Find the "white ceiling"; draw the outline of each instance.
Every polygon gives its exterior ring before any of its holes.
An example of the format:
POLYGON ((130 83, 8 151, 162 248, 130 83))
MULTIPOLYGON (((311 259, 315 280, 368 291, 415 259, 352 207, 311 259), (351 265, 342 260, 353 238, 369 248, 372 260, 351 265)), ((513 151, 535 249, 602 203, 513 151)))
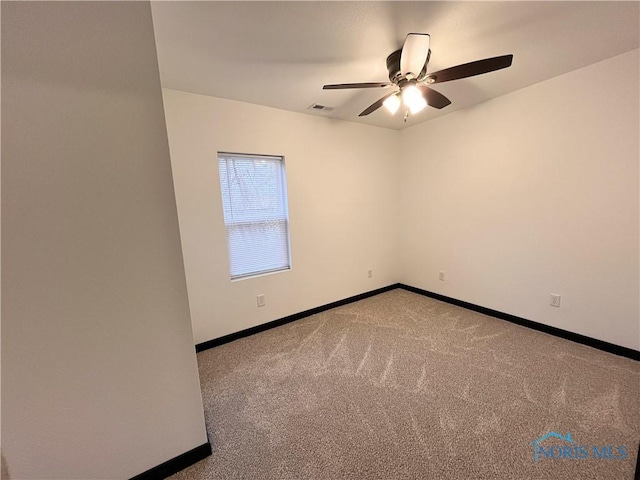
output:
MULTIPOLYGON (((311 114, 398 129, 431 119, 637 48, 640 36, 640 3, 611 1, 563 2, 452 2, 419 1, 415 2, 337 2, 153 1, 152 7, 162 86, 169 88, 311 114), (431 72, 466 62, 510 53, 514 55, 512 67, 480 76, 434 85, 435 89, 450 98, 453 103, 440 111, 429 107, 404 124, 401 112, 392 117, 384 108, 360 119, 357 114, 390 90, 378 89, 323 91, 322 85, 332 83, 388 81, 385 57, 401 46, 408 32, 430 33, 432 55, 427 71, 431 72), (306 109, 315 102, 335 108, 330 112, 317 112, 306 109)), ((607 85, 602 85, 602 92, 594 92, 594 101, 606 101, 607 85)))

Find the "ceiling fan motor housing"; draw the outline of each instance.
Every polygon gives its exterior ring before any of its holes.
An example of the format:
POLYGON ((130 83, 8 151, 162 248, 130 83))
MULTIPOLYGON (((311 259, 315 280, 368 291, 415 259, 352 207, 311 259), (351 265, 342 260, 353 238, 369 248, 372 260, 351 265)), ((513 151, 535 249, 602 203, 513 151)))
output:
MULTIPOLYGON (((389 55, 386 60, 387 69, 389 73, 389 80, 396 84, 402 79, 402 75, 400 69, 402 49, 398 49, 389 55)), ((420 73, 417 78, 418 81, 421 81, 426 75, 427 66, 431 55, 431 50, 429 50, 425 63, 420 73)))

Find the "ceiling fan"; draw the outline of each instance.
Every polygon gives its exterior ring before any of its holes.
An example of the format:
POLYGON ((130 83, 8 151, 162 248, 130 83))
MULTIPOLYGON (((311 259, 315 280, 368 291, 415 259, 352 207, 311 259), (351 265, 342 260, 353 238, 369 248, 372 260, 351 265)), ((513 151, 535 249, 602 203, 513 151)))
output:
POLYGON ((386 62, 390 82, 351 83, 323 85, 324 90, 338 89, 379 88, 396 87, 393 91, 384 96, 365 109, 359 116, 367 116, 384 105, 390 113, 395 114, 403 102, 407 108, 404 119, 406 123, 409 113, 416 114, 428 105, 441 110, 452 102, 447 97, 429 87, 428 85, 460 79, 487 73, 509 67, 512 63, 513 55, 506 55, 479 60, 459 65, 432 73, 427 73, 427 67, 431 53, 429 46, 430 38, 429 34, 417 33, 409 33, 406 38, 401 49, 395 51, 387 57, 386 62))

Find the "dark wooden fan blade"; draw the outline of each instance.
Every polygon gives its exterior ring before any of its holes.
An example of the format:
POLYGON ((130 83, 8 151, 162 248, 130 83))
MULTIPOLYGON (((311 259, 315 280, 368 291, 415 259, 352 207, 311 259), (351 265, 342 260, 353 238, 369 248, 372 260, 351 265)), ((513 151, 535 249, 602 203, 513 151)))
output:
POLYGON ((505 56, 494 57, 476 61, 452 67, 436 72, 428 74, 425 80, 429 83, 440 83, 478 75, 506 68, 512 65, 513 55, 503 55, 505 56))
POLYGON ((440 93, 424 85, 420 85, 419 87, 422 92, 425 99, 428 105, 432 107, 437 109, 441 109, 452 103, 447 97, 440 93))
POLYGON ((359 117, 365 116, 368 115, 376 110, 381 107, 386 99, 391 96, 395 94, 396 92, 394 91, 384 96, 375 102, 366 109, 361 113, 360 112, 359 117))
POLYGON ((385 82, 371 82, 369 83, 358 83, 336 84, 324 85, 323 88, 324 90, 335 89, 346 89, 369 88, 377 88, 393 86, 393 83, 385 82))

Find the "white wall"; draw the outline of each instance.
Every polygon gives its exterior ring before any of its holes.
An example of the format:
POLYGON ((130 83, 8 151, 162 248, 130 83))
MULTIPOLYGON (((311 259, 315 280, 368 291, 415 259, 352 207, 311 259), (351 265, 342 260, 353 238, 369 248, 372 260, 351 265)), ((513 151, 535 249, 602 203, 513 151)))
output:
POLYGON ((149 3, 139 2, 2 2, 2 450, 12 479, 127 479, 206 442, 203 413, 190 322, 167 140, 149 3))
POLYGON ((403 157, 401 176, 401 282, 417 287, 627 347, 640 349, 639 276, 639 51, 636 50, 400 132, 403 157), (551 292, 563 296, 560 309, 548 306, 551 292), (446 282, 438 281, 438 271, 446 271, 446 282))
POLYGON ((397 132, 389 130, 165 89, 164 100, 195 341, 199 343, 276 319, 394 283, 398 277, 398 234, 397 211, 399 158, 395 149, 397 132), (292 270, 233 282, 229 275, 226 238, 222 213, 217 161, 217 151, 278 155, 284 155, 287 175, 292 256, 292 270), (266 306, 258 309, 256 301, 257 294, 265 294, 266 306), (368 269, 374 269, 374 278, 367 278, 368 269))

